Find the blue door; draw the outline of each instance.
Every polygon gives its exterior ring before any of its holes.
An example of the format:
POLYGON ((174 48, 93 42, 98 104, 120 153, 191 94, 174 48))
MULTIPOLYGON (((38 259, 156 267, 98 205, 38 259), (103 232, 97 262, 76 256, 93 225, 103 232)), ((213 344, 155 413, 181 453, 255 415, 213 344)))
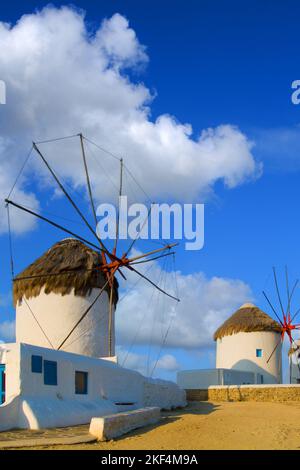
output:
POLYGON ((0 405, 4 403, 5 401, 5 365, 1 364, 0 365, 0 405))

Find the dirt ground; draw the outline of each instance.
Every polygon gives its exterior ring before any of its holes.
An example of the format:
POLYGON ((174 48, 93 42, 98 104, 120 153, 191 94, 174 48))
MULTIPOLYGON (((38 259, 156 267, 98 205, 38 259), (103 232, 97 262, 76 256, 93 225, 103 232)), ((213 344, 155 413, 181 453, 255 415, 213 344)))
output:
POLYGON ((196 450, 207 449, 300 449, 300 402, 280 403, 236 402, 217 403, 203 402, 193 402, 186 409, 163 413, 163 417, 160 425, 152 426, 131 433, 120 439, 104 443, 94 443, 64 446, 43 447, 47 449, 90 450, 134 450, 140 449, 151 450, 162 449, 177 450, 192 449, 196 450))

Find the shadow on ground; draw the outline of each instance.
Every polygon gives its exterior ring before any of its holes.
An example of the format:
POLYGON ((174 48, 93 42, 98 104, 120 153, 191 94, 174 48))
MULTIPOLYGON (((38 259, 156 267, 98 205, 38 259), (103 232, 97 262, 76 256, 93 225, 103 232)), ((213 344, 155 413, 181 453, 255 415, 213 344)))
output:
POLYGON ((161 411, 162 419, 158 423, 134 430, 113 440, 118 441, 128 437, 140 436, 149 432, 159 427, 162 427, 166 425, 174 422, 180 419, 184 415, 188 414, 199 415, 207 415, 212 413, 217 410, 219 406, 209 402, 191 402, 184 408, 175 409, 170 411, 161 411))
MULTIPOLYGON (((38 431, 17 429, 4 432, 0 432, 0 448, 2 443, 3 442, 21 440, 25 441, 35 439, 37 447, 38 445, 38 441, 42 442, 45 439, 51 438, 57 440, 84 435, 88 435, 89 425, 82 425, 70 427, 62 428, 43 429, 38 431)), ((161 413, 162 417, 158 423, 134 430, 120 437, 115 439, 115 441, 119 441, 125 438, 143 435, 159 427, 161 427, 179 420, 182 416, 187 414, 200 415, 207 415, 212 413, 218 409, 218 405, 213 404, 209 402, 191 402, 184 408, 176 409, 169 411, 164 411, 161 413)))

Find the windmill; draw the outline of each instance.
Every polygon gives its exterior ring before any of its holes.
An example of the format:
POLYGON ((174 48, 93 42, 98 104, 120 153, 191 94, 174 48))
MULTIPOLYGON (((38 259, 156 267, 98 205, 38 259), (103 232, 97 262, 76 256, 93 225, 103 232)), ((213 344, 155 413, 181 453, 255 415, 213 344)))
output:
MULTIPOLYGON (((290 290, 288 270, 285 266, 285 278, 286 300, 286 307, 284 307, 283 298, 280 294, 280 291, 275 267, 273 267, 273 274, 274 282, 276 293, 277 298, 280 309, 278 310, 273 304, 268 296, 264 290, 263 294, 273 312, 277 319, 281 328, 280 335, 280 339, 267 360, 267 364, 269 362, 279 345, 283 343, 285 337, 287 337, 291 348, 295 348, 295 345, 298 350, 298 346, 293 336, 293 333, 298 330, 300 330, 300 324, 295 323, 296 318, 300 312, 300 308, 294 311, 292 307, 292 300, 299 282, 297 278, 290 290)), ((300 371, 300 367, 298 363, 299 372, 300 371)))
MULTIPOLYGON (((168 243, 159 248, 134 256, 130 256, 130 252, 139 238, 139 235, 134 239, 123 253, 119 253, 119 229, 120 207, 118 207, 115 239, 112 250, 107 247, 96 231, 97 221, 96 209, 87 159, 85 144, 88 142, 116 158, 119 162, 119 185, 118 190, 119 202, 123 192, 123 174, 126 167, 123 159, 107 151, 80 133, 75 135, 44 141, 34 142, 9 195, 5 200, 7 209, 11 255, 11 263, 13 280, 15 283, 25 280, 21 277, 15 277, 13 268, 14 262, 12 253, 10 207, 14 207, 36 218, 84 243, 99 253, 101 258, 101 263, 94 268, 102 272, 105 277, 105 283, 100 290, 92 305, 82 312, 79 318, 56 348, 61 349, 78 326, 89 313, 92 307, 107 288, 109 289, 109 321, 108 346, 109 356, 112 356, 112 349, 114 288, 117 274, 126 281, 126 271, 129 271, 145 281, 162 294, 172 299, 176 302, 180 302, 178 296, 172 294, 156 283, 136 267, 139 263, 148 263, 164 257, 174 256, 172 249, 178 243, 168 243), (27 163, 32 152, 39 158, 63 195, 93 237, 93 241, 42 214, 11 199, 12 192, 27 163), (93 222, 89 221, 72 197, 66 186, 58 175, 41 150, 42 144, 66 139, 78 139, 80 147, 82 160, 85 174, 86 186, 93 222)), ((61 276, 66 274, 65 272, 51 273, 51 276, 61 276)), ((151 209, 147 212, 149 217, 151 209)))

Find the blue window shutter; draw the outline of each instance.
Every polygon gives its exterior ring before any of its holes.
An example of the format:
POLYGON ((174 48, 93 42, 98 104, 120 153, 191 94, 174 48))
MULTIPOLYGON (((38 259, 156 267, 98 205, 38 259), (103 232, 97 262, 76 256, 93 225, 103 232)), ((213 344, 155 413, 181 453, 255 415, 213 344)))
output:
POLYGON ((256 349, 256 357, 257 357, 261 358, 262 356, 262 349, 256 349))
POLYGON ((43 361, 42 356, 36 355, 32 355, 31 358, 31 371, 34 373, 42 373, 43 363, 43 361))
POLYGON ((57 385, 57 362, 53 361, 44 360, 44 384, 47 385, 57 385))

